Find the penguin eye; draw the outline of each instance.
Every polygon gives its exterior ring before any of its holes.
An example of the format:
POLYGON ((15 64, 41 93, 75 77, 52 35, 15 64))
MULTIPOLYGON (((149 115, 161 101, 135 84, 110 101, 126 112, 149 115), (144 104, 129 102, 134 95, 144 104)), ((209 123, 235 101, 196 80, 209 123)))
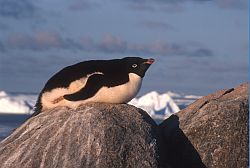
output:
POLYGON ((135 68, 139 65, 136 64, 133 64, 132 67, 135 68))

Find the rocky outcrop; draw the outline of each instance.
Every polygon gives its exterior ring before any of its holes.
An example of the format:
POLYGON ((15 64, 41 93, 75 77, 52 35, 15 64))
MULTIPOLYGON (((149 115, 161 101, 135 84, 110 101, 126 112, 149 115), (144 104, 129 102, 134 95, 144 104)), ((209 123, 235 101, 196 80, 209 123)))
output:
POLYGON ((89 104, 74 110, 66 108, 58 108, 46 111, 30 119, 17 129, 7 138, 0 143, 0 168, 13 168, 20 167, 24 168, 51 167, 72 167, 76 168, 81 167, 111 167, 120 167, 143 168, 151 167, 172 168, 244 168, 248 166, 248 84, 244 84, 232 89, 222 90, 204 97, 198 100, 183 110, 167 119, 157 127, 156 123, 152 120, 146 112, 132 106, 124 104, 89 104))
POLYGON ((167 160, 174 167, 188 167, 193 168, 198 167, 221 168, 244 168, 248 167, 248 120, 249 115, 248 96, 249 87, 247 83, 231 89, 222 90, 204 97, 198 100, 177 114, 164 121, 160 126, 161 136, 163 144, 161 145, 162 149, 161 160, 167 160))
POLYGON ((145 168, 150 167, 157 167, 156 128, 157 126, 154 121, 150 118, 146 112, 132 106, 124 104, 115 105, 107 104, 90 104, 74 110, 65 108, 58 108, 46 111, 36 116, 31 118, 27 121, 7 138, 0 143, 0 168, 14 168, 18 167, 27 168, 32 168, 42 167, 46 168, 53 167, 70 167, 68 168, 87 167, 108 167, 141 167, 145 168))

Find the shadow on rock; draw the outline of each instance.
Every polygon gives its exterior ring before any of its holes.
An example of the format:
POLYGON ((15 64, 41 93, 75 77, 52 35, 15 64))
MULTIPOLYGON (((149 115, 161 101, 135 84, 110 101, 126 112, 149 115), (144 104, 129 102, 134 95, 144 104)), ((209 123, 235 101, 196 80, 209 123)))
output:
POLYGON ((171 167, 176 168, 206 168, 206 167, 203 163, 200 156, 197 151, 181 129, 180 130, 179 123, 179 117, 175 115, 173 115, 167 119, 160 124, 159 127, 159 133, 160 137, 159 141, 160 149, 160 167, 165 167, 170 165, 171 167))

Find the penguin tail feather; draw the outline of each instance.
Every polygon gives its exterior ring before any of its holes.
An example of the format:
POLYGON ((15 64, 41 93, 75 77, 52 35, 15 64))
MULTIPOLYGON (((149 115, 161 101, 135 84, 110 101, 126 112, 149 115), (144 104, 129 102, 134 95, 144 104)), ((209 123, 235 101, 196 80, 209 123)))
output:
POLYGON ((34 113, 30 116, 33 117, 39 114, 40 113, 41 113, 42 106, 41 101, 41 94, 40 94, 36 103, 34 107, 34 113))

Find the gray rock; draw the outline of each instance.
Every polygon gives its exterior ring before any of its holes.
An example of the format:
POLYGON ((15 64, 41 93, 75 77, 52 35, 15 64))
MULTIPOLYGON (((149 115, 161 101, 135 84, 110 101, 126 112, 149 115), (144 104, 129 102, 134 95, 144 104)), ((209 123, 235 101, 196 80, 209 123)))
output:
POLYGON ((140 168, 157 167, 156 127, 156 123, 150 118, 146 112, 132 106, 124 104, 115 105, 107 104, 89 104, 74 110, 63 107, 46 111, 28 120, 8 137, 0 143, 0 168, 14 168, 18 167, 23 168, 40 168, 63 167, 68 168, 88 167, 92 168, 97 167, 103 168, 122 167, 140 168))
POLYGON ((177 114, 164 121, 160 126, 161 135, 164 143, 160 144, 163 150, 161 155, 162 159, 168 159, 168 162, 174 167, 198 168, 202 167, 215 168, 248 168, 248 118, 249 120, 248 91, 249 89, 248 82, 235 88, 223 90, 217 92, 201 98, 177 114))
POLYGON ((248 83, 232 89, 222 90, 204 97, 198 100, 180 112, 166 120, 157 127, 156 123, 150 118, 146 112, 132 106, 124 104, 115 105, 109 104, 89 104, 74 110, 66 108, 58 108, 46 111, 30 119, 17 129, 8 137, 0 143, 0 167, 2 168, 57 167, 72 167, 76 168, 81 167, 101 167, 106 168, 118 167, 145 168, 149 167, 196 168, 214 167, 219 168, 241 168, 248 167, 248 83), (158 154, 160 157, 158 161, 158 154))

